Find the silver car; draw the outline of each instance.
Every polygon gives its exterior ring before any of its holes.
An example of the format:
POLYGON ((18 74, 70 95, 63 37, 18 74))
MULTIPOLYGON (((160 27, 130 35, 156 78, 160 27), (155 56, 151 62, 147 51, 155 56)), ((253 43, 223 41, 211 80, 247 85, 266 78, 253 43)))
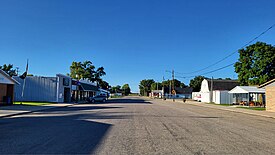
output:
POLYGON ((90 97, 88 100, 88 102, 93 103, 97 102, 101 102, 105 103, 107 99, 107 96, 103 95, 97 95, 99 96, 90 97))

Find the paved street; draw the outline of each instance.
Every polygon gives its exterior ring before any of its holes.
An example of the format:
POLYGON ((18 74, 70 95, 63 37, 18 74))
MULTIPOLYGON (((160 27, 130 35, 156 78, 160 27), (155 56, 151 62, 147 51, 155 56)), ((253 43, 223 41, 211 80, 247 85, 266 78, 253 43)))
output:
POLYGON ((188 104, 167 102, 159 100, 150 100, 137 97, 128 97, 121 99, 113 99, 109 103, 101 104, 80 104, 72 106, 45 110, 29 114, 0 119, 0 154, 108 154, 213 154, 274 154, 275 150, 275 119, 244 114, 204 107, 196 106, 188 104))

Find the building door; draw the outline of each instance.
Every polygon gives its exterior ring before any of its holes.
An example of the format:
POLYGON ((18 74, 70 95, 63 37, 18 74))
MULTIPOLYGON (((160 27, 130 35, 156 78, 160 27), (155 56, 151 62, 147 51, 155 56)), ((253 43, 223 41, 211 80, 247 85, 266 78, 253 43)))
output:
POLYGON ((64 88, 64 102, 67 103, 71 101, 71 95, 70 88, 64 88))

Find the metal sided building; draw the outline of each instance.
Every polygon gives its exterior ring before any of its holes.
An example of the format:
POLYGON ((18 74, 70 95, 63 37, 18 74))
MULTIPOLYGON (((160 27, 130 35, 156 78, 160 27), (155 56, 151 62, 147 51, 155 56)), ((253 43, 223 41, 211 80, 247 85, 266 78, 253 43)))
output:
POLYGON ((56 77, 51 77, 31 76, 27 76, 26 78, 24 92, 23 96, 22 97, 22 93, 24 82, 24 80, 19 77, 13 77, 21 84, 15 86, 15 101, 23 101, 44 102, 56 102, 60 103, 67 102, 71 102, 71 101, 72 79, 69 77, 61 74, 57 74, 56 77))

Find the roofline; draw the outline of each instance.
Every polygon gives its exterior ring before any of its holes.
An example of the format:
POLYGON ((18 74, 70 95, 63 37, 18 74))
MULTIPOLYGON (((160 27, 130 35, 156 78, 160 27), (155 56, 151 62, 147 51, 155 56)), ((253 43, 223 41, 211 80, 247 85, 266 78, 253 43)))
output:
POLYGON ((0 69, 0 72, 5 76, 16 84, 20 84, 20 83, 8 75, 7 73, 0 69))
POLYGON ((259 86, 257 87, 260 88, 265 87, 267 85, 275 81, 275 77, 274 79, 270 80, 259 86))

